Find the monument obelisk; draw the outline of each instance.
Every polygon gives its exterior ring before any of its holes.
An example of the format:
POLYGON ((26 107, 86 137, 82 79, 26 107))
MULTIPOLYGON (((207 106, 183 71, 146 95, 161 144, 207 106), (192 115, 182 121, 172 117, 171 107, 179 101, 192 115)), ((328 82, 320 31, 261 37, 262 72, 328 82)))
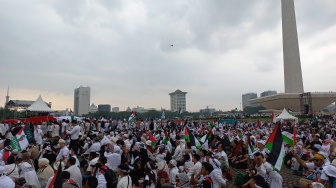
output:
MULTIPOLYGON (((304 92, 302 74, 299 47, 297 30, 295 14, 294 4, 294 0, 281 0, 282 24, 283 50, 284 78, 285 92, 274 95, 252 99, 249 101, 253 104, 258 104, 263 106, 269 109, 280 110, 284 108, 290 109, 298 112, 302 109, 300 101, 301 99, 300 97, 304 92)), ((336 100, 336 92, 316 92, 311 94, 312 106, 309 107, 311 108, 313 107, 315 111, 321 110, 336 100)))
POLYGON ((294 0, 281 0, 282 14, 282 24, 283 46, 283 53, 284 69, 285 93, 304 93, 303 84, 301 66, 298 39, 296 23, 294 4, 294 0))

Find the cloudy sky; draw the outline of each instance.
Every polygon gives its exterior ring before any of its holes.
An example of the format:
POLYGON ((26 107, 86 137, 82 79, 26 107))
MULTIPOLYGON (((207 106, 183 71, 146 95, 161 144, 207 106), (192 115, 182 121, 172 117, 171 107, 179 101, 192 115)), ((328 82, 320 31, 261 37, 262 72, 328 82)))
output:
MULTIPOLYGON (((240 107, 242 93, 253 92, 260 93, 266 90, 284 92, 280 1, 260 0, 251 1, 241 0, 229 1, 187 0, 32 0, 0 0, 0 97, 1 106, 3 106, 8 84, 10 88, 10 99, 35 100, 40 93, 44 100, 53 102, 53 109, 73 108, 73 90, 81 85, 91 87, 91 103, 100 104, 106 103, 124 110, 128 107, 138 106, 161 108, 169 108, 169 93, 179 89, 187 92, 187 110, 195 111, 208 105, 217 109, 228 110, 240 107)), ((297 1, 295 3, 304 85, 305 91, 336 91, 336 36, 336 0, 297 1)))

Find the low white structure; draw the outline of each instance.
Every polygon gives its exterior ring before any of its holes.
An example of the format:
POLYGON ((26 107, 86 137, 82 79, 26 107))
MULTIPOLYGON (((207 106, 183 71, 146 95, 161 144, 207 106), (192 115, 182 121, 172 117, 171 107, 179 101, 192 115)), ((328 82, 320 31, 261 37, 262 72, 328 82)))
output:
POLYGON ((281 122, 285 120, 293 120, 297 123, 298 122, 298 118, 294 116, 293 116, 286 111, 286 109, 283 109, 282 113, 274 119, 276 119, 276 121, 281 121, 281 122))
POLYGON ((56 111, 48 107, 46 103, 43 100, 41 96, 41 94, 36 101, 26 109, 29 111, 38 112, 54 112, 56 111))

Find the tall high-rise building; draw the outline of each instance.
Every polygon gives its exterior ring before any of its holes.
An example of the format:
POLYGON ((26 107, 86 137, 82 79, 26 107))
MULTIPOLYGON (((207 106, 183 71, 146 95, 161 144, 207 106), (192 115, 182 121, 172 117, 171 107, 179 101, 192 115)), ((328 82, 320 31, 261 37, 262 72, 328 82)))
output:
POLYGON ((88 114, 90 109, 90 87, 86 87, 80 86, 80 87, 75 89, 74 92, 74 115, 79 116, 83 115, 84 114, 88 114))
POLYGON ((182 112, 185 111, 186 111, 186 96, 187 92, 183 92, 179 89, 172 93, 169 93, 170 97, 170 108, 173 112, 181 110, 182 112))
POLYGON ((250 93, 243 94, 242 97, 242 103, 243 109, 248 106, 255 107, 259 105, 256 104, 252 104, 250 103, 250 99, 254 99, 257 98, 257 94, 255 93, 250 92, 250 93))
POLYGON ((265 91, 260 94, 260 98, 261 97, 269 96, 277 94, 277 91, 273 91, 269 90, 267 91, 265 91))

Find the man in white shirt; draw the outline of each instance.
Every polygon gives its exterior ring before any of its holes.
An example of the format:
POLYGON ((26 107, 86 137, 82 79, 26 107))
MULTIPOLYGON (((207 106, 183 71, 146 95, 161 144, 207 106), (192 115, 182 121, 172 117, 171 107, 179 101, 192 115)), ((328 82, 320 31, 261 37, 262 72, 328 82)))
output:
POLYGON ((68 124, 67 124, 65 119, 62 120, 61 129, 61 137, 63 137, 66 133, 66 129, 68 126, 68 124))
POLYGON ((98 155, 97 152, 91 152, 89 156, 89 161, 88 168, 87 168, 85 173, 82 175, 83 181, 85 181, 90 177, 91 177, 94 171, 94 167, 98 161, 99 157, 99 153, 98 155))
POLYGON ((69 149, 67 148, 65 140, 61 139, 60 139, 58 143, 59 143, 60 147, 59 153, 58 154, 56 158, 56 161, 65 160, 67 160, 69 155, 69 149))
POLYGON ((80 163, 76 154, 77 150, 78 152, 78 147, 75 146, 71 148, 73 149, 70 150, 70 156, 76 159, 76 163, 75 163, 77 167, 80 167, 80 163))
POLYGON ((68 171, 70 174, 70 178, 74 179, 75 181, 79 186, 79 188, 82 188, 82 176, 81 172, 79 168, 76 164, 76 159, 74 157, 70 157, 67 161, 66 165, 68 168, 64 171, 68 171))
POLYGON ((185 149, 184 140, 176 140, 176 145, 178 145, 175 150, 174 155, 171 157, 175 160, 179 162, 183 161, 182 160, 183 150, 185 149))
POLYGON ((176 168, 177 163, 174 159, 170 161, 168 165, 169 171, 169 181, 172 185, 176 186, 176 177, 179 173, 177 166, 176 168))
POLYGON ((117 188, 132 188, 132 186, 133 186, 131 177, 128 175, 129 171, 129 167, 125 164, 122 164, 118 166, 118 174, 120 177, 119 181, 117 185, 117 188))
POLYGON ((77 125, 77 121, 75 120, 74 120, 71 122, 73 126, 73 129, 71 131, 67 131, 67 134, 70 135, 70 139, 71 139, 69 146, 70 150, 73 146, 77 146, 78 144, 80 132, 80 127, 81 126, 77 125))
POLYGON ((192 163, 193 161, 194 165, 190 170, 188 174, 191 178, 192 173, 193 174, 195 175, 201 172, 202 164, 198 161, 200 160, 200 156, 198 154, 194 154, 192 158, 192 163))
POLYGON ((91 152, 99 152, 101 148, 101 144, 100 144, 98 136, 97 138, 96 136, 93 140, 94 142, 89 149, 86 150, 84 154, 86 154, 86 155, 90 153, 91 152))

